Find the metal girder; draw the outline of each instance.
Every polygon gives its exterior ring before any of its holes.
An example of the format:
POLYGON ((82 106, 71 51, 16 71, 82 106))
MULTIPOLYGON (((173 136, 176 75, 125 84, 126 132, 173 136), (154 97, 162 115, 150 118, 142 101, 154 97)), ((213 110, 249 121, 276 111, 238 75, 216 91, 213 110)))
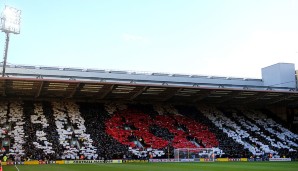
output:
POLYGON ((244 104, 246 104, 251 103, 260 99, 261 98, 265 97, 268 93, 269 92, 265 93, 266 92, 262 93, 261 93, 257 96, 252 98, 245 101, 244 104))
POLYGON ((180 92, 183 88, 178 88, 176 91, 169 93, 166 97, 162 99, 162 101, 166 101, 173 97, 174 95, 175 97, 175 94, 180 92))
POLYGON ((113 84, 114 85, 110 85, 110 86, 106 91, 101 94, 101 97, 100 95, 98 99, 104 99, 113 89, 115 85, 113 84))
POLYGON ((3 85, 2 92, 3 90, 2 95, 2 96, 6 96, 6 80, 3 80, 3 85))
POLYGON ((148 87, 146 86, 140 90, 132 96, 131 95, 130 100, 133 100, 145 91, 146 91, 148 87))
POLYGON ((284 95, 284 96, 274 100, 274 101, 267 103, 270 104, 274 104, 284 100, 286 100, 298 94, 286 94, 288 95, 284 95))
POLYGON ((215 92, 215 90, 210 91, 206 92, 193 100, 193 103, 195 103, 204 99, 209 96, 212 92, 215 92))
POLYGON ((242 94, 242 91, 238 92, 233 92, 228 96, 224 98, 218 102, 216 103, 223 103, 234 98, 235 97, 242 94))
POLYGON ((44 83, 44 81, 41 81, 40 85, 36 94, 35 93, 35 98, 39 97, 43 87, 44 83))
POLYGON ((68 98, 72 98, 77 91, 81 84, 82 83, 77 83, 75 87, 73 89, 68 97, 68 98))
POLYGON ((199 101, 210 103, 235 103, 243 105, 251 103, 253 105, 257 105, 258 101, 261 105, 279 103, 286 99, 286 105, 293 104, 298 101, 298 91, 289 92, 279 91, 270 91, 264 90, 260 91, 226 88, 195 87, 195 88, 186 86, 172 85, 157 86, 150 84, 131 84, 119 82, 102 82, 70 80, 60 80, 42 79, 5 77, 0 81, 1 99, 25 98, 29 99, 36 98, 61 98, 65 99, 70 98, 78 100, 88 100, 93 101, 97 100, 99 101, 110 100, 143 101, 149 101, 153 100, 158 101, 173 101, 178 102, 182 101, 195 103, 199 101), (113 92, 119 86, 128 87, 127 93, 117 94, 113 92), (88 86, 85 91, 80 91, 84 84, 92 84, 89 92, 88 86), (162 89, 162 91, 157 91, 150 96, 150 88, 162 89), (188 92, 188 89, 195 90, 199 90, 196 92, 188 92), (148 95, 144 95, 144 100, 142 95, 149 91, 148 95), (102 86, 94 86, 99 83, 102 86), (217 95, 217 98, 210 98, 217 95), (243 91, 243 95, 239 94, 243 91), (61 86, 56 86, 56 84, 61 85, 61 86), (48 89, 50 88, 54 90, 54 91, 48 89), (236 99, 238 96, 240 100, 236 99), (19 89, 14 87, 20 87, 19 89), (135 87, 130 89, 129 87, 135 87), (186 94, 188 96, 182 96, 186 94))
POLYGON ((287 104, 287 106, 297 107, 298 105, 298 100, 296 101, 295 101, 291 103, 287 104))

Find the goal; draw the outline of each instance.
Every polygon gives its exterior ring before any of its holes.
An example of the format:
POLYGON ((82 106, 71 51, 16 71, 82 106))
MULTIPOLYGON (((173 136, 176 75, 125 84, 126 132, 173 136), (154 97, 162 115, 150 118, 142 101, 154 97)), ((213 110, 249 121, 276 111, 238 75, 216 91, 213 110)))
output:
POLYGON ((215 161, 214 154, 214 150, 211 148, 177 148, 179 149, 174 149, 174 157, 176 162, 197 162, 201 161, 208 162, 213 162, 215 161))

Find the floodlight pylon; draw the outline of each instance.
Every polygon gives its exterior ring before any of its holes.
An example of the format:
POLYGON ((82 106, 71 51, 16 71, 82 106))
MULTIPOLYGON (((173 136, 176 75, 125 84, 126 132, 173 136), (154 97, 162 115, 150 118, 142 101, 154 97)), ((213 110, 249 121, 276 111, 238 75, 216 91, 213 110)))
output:
POLYGON ((16 34, 20 34, 20 27, 21 11, 15 8, 9 6, 5 6, 5 7, 2 13, 1 20, 1 25, 0 30, 6 34, 6 40, 5 44, 3 62, 2 69, 2 77, 6 76, 5 75, 5 71, 7 58, 9 43, 9 34, 11 33, 16 34))

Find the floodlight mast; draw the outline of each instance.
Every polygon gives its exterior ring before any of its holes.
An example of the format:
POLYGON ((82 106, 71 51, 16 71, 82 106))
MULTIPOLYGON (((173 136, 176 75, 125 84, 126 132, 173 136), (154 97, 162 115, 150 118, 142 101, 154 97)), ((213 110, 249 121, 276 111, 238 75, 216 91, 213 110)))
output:
POLYGON ((9 43, 9 33, 18 34, 20 33, 20 27, 21 11, 15 8, 9 6, 5 6, 5 7, 2 13, 1 20, 1 26, 0 30, 6 34, 6 39, 4 52, 3 63, 2 69, 3 67, 2 76, 3 78, 5 75, 5 71, 7 58, 9 43))
POLYGON ((8 50, 9 42, 9 33, 6 32, 6 39, 4 52, 3 63, 2 77, 4 77, 5 76, 5 72, 7 59, 8 50))

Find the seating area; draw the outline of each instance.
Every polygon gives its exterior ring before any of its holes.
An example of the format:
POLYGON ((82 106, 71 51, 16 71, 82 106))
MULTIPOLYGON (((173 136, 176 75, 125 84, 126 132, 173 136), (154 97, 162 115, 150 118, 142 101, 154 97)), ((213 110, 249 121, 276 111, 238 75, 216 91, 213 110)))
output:
POLYGON ((55 120, 56 125, 59 136, 60 145, 62 145, 64 150, 61 159, 78 159, 82 156, 87 159, 94 159, 98 157, 96 148, 92 145, 94 141, 90 138, 90 134, 86 133, 85 121, 80 115, 79 109, 77 105, 71 102, 66 103, 62 103, 52 102, 55 120))
POLYGON ((5 138, 5 135, 6 137, 8 131, 6 127, 7 119, 7 113, 8 107, 7 102, 3 102, 1 103, 0 104, 0 118, 1 134, 1 139, 4 138, 5 138))
POLYGON ((136 137, 136 142, 140 139, 143 139, 140 141, 144 142, 142 145, 150 147, 157 149, 163 148, 167 146, 167 141, 153 135, 149 130, 150 119, 149 115, 147 115, 138 111, 132 110, 127 109, 119 112, 116 112, 111 119, 109 119, 106 123, 106 132, 120 142, 133 148, 137 146, 138 145, 134 142, 129 140, 129 136, 136 137))
MULTIPOLYGON (((185 114, 183 116, 182 113, 175 108, 174 106, 170 105, 159 106, 154 109, 158 109, 157 113, 163 113, 161 114, 169 113, 167 114, 175 113, 171 117, 175 123, 173 123, 177 125, 175 126, 181 129, 179 130, 184 130, 187 134, 187 139, 192 142, 196 146, 193 148, 199 148, 197 147, 204 148, 208 148, 217 147, 219 144, 215 135, 215 134, 210 131, 207 125, 201 122, 201 120, 192 120, 194 119, 185 114)), ((168 121, 171 119, 167 118, 163 120, 166 122, 170 122, 168 121)), ((173 146, 176 148, 183 148, 183 144, 182 146, 173 146)), ((176 130, 172 128, 169 127, 174 133, 176 130)), ((161 127, 163 124, 163 122, 161 122, 161 127)), ((165 126, 169 126, 171 125, 167 125, 165 126)))
POLYGON ((218 128, 222 130, 223 133, 227 134, 227 136, 232 138, 235 141, 240 144, 244 146, 244 148, 249 150, 253 155, 261 155, 261 151, 259 147, 252 143, 256 142, 254 138, 246 131, 242 130, 240 125, 237 124, 229 118, 225 116, 222 112, 217 109, 213 107, 211 108, 206 108, 202 110, 203 114, 215 124, 218 128))
POLYGON ((61 101, 45 102, 23 101, 14 101, 10 102, 0 102, 0 121, 2 148, 4 152, 0 155, 5 155, 14 160, 28 160, 84 159, 88 160, 95 159, 113 159, 132 158, 136 159, 173 157, 173 148, 214 148, 216 157, 266 157, 270 155, 277 157, 298 157, 298 135, 292 132, 277 121, 259 110, 240 108, 218 108, 214 106, 185 106, 181 105, 175 106, 167 104, 138 104, 100 103, 80 103, 61 101))
POLYGON ((201 109, 202 113, 216 125, 219 129, 229 137, 231 137, 236 142, 244 146, 244 149, 247 149, 254 156, 264 157, 265 156, 273 155, 273 157, 278 157, 289 156, 293 153, 297 154, 297 144, 295 143, 298 139, 297 140, 297 135, 291 132, 287 129, 280 125, 260 112, 251 112, 245 109, 241 112, 234 109, 224 110, 220 110, 213 107, 205 107, 201 109), (276 130, 284 130, 280 132, 276 130), (279 136, 279 139, 275 138, 279 136), (284 141, 280 141, 281 138, 284 141))
POLYGON ((208 127, 198 122, 177 113, 174 108, 168 106, 166 107, 155 107, 157 115, 151 115, 147 114, 140 110, 131 109, 119 110, 114 113, 111 119, 106 122, 107 133, 123 144, 130 146, 132 149, 145 148, 150 148, 158 150, 164 151, 166 147, 171 146, 175 148, 209 148, 218 146, 218 142, 215 135, 207 129, 208 127), (168 136, 161 136, 166 134, 162 132, 169 132, 168 136), (170 112, 174 113, 176 114, 171 114, 170 112))
POLYGON ((12 124, 11 125, 11 129, 8 133, 8 136, 10 136, 11 146, 10 146, 8 155, 21 156, 25 155, 25 151, 23 145, 26 143, 24 139, 24 134, 25 136, 24 129, 24 125, 25 123, 23 119, 23 111, 22 103, 20 102, 14 102, 10 103, 8 115, 8 123, 12 124))
POLYGON ((116 106, 112 105, 107 105, 92 103, 80 103, 80 110, 81 116, 85 119, 86 133, 90 134, 90 136, 93 140, 93 146, 97 148, 97 152, 96 152, 98 155, 97 159, 121 159, 125 156, 128 157, 132 155, 128 152, 128 146, 122 144, 118 141, 112 137, 107 134, 106 129, 105 122, 111 117, 110 114, 111 113, 115 111, 114 107, 116 106))
POLYGON ((36 103, 24 102, 23 107, 24 120, 25 122, 24 131, 28 134, 26 137, 25 151, 28 159, 29 158, 47 159, 51 159, 55 157, 55 152, 53 146, 54 143, 49 141, 53 139, 47 139, 49 138, 48 133, 49 124, 44 114, 42 104, 40 103, 36 103))
POLYGON ((243 113, 244 114, 246 118, 243 122, 250 122, 247 120, 251 120, 253 126, 254 125, 258 125, 254 127, 259 127, 260 129, 254 131, 258 134, 265 138, 266 143, 267 142, 276 149, 278 155, 287 155, 287 153, 292 153, 296 151, 298 147, 298 135, 293 133, 289 130, 283 127, 283 126, 259 111, 249 110, 244 110, 243 113))
POLYGON ((198 120, 199 121, 203 124, 207 126, 210 131, 211 132, 215 135, 218 141, 218 146, 215 151, 216 157, 232 157, 236 158, 243 157, 250 157, 250 153, 248 150, 244 149, 244 146, 240 144, 235 141, 230 137, 229 137, 225 134, 209 119, 200 111, 203 109, 201 106, 199 108, 192 106, 175 106, 175 107, 179 112, 180 113, 194 120, 198 120))

